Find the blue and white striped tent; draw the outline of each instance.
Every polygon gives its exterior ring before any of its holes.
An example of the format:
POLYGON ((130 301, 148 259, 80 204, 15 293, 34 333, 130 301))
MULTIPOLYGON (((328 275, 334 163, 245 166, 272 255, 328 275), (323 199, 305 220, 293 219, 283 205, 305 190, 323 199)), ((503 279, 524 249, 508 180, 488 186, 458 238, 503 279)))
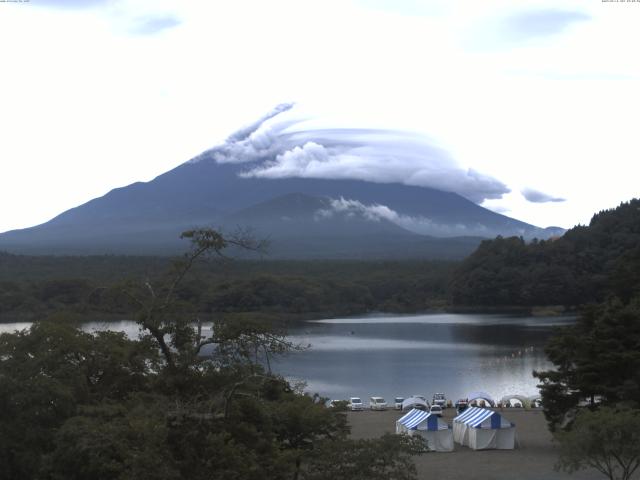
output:
POLYGON ((455 422, 463 423, 473 428, 490 428, 494 429, 499 428, 508 428, 513 426, 510 422, 503 418, 498 412, 484 408, 474 407, 470 407, 452 420, 455 422))
POLYGON ((450 427, 438 416, 422 410, 417 409, 413 409, 396 421, 396 429, 397 433, 402 433, 411 430, 427 430, 431 431, 446 430, 450 427))
POLYGON ((404 433, 411 436, 418 435, 423 438, 428 449, 435 451, 453 451, 453 438, 452 431, 445 421, 438 416, 422 410, 417 409, 413 409, 396 421, 396 434, 404 433))
POLYGON ((497 412, 492 410, 475 407, 471 407, 453 419, 453 434, 454 440, 462 445, 466 445, 474 449, 485 449, 489 448, 508 449, 513 449, 515 445, 515 425, 510 422, 497 412))

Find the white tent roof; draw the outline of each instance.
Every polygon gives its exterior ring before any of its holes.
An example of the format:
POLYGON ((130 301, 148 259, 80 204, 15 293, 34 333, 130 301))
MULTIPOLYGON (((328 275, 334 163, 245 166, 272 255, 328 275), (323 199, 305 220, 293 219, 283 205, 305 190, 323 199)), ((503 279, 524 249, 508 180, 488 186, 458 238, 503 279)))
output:
POLYGON ((423 399, 416 397, 411 397, 406 399, 405 399, 402 404, 402 408, 403 410, 407 408, 417 406, 421 406, 425 408, 427 408, 427 404, 423 399))
POLYGON ((501 398, 501 403, 504 404, 509 401, 513 399, 519 400, 523 407, 528 408, 530 407, 531 403, 532 400, 528 397, 522 395, 514 394, 509 394, 511 395, 506 395, 501 398))
POLYGON ((495 402, 493 398, 488 394, 484 392, 479 391, 477 392, 473 392, 467 396, 469 402, 480 399, 487 401, 491 406, 495 406, 495 402))

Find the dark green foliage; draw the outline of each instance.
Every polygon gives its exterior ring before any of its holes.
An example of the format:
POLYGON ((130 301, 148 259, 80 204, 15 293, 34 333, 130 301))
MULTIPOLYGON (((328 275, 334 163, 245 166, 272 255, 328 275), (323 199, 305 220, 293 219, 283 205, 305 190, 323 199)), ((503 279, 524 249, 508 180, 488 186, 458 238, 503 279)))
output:
MULTIPOLYGON (((353 451, 345 461, 366 465, 369 457, 386 459, 368 466, 371 472, 387 472, 408 465, 404 478, 413 478, 409 450, 391 449, 389 440, 384 445, 353 443, 347 439, 346 416, 339 410, 326 408, 323 399, 297 393, 282 379, 269 374, 244 356, 243 350, 235 351, 229 345, 215 359, 176 364, 172 367, 159 359, 156 348, 148 348, 145 341, 129 340, 112 333, 89 335, 68 324, 37 323, 27 332, 0 335, 0 463, 0 479, 158 479, 291 479, 299 471, 304 470, 324 441, 334 441, 353 451), (384 456, 368 450, 369 446, 384 450, 384 456)), ((218 340, 237 346, 268 337, 268 331, 249 326, 245 329, 237 326, 218 340)))
POLYGON ((597 399, 606 405, 624 405, 634 408, 640 408, 640 297, 625 304, 617 298, 613 298, 601 305, 587 308, 574 325, 561 329, 552 339, 546 347, 546 353, 555 366, 554 370, 534 373, 541 381, 541 391, 546 415, 552 429, 565 425, 581 401, 593 404, 597 399))
POLYGON ((65 305, 71 305, 83 302, 90 292, 92 288, 87 281, 75 279, 64 279, 62 280, 49 280, 40 284, 37 289, 37 296, 40 301, 47 303, 57 303, 65 305))
POLYGON ((402 436, 386 434, 378 439, 350 441, 323 441, 313 455, 302 476, 303 480, 408 480, 416 477, 416 468, 411 456, 420 453, 424 448, 421 440, 417 437, 402 436))
MULTIPOLYGON (((454 263, 421 261, 412 262, 306 261, 244 261, 230 262, 218 259, 205 259, 192 267, 191 275, 174 290, 175 299, 182 307, 202 314, 258 312, 295 318, 354 314, 375 311, 409 312, 442 307, 446 302, 449 277, 454 263)), ((121 318, 131 310, 130 298, 123 294, 123 278, 137 278, 161 279, 170 266, 170 260, 165 258, 104 256, 84 257, 35 257, 0 254, 0 321, 5 320, 40 318, 61 309, 89 318, 99 315, 121 318)))
POLYGON ((78 480, 91 478, 102 479, 178 480, 182 477, 172 457, 168 442, 169 429, 164 418, 166 409, 161 408, 163 402, 140 402, 131 400, 124 403, 103 403, 82 408, 77 416, 69 418, 55 434, 53 451, 45 457, 43 469, 52 479, 67 480, 78 480))
POLYGON ((624 302, 628 301, 635 295, 640 295, 640 244, 634 248, 627 251, 614 262, 612 272, 610 278, 610 287, 624 302))
POLYGON ((452 303, 456 305, 510 306, 562 305, 573 306, 602 301, 611 293, 627 300, 640 289, 640 213, 640 199, 634 199, 612 210, 604 211, 594 215, 588 227, 578 225, 556 240, 526 242, 521 238, 499 238, 482 242, 478 249, 462 263, 455 273, 451 286, 452 303))
POLYGON ((276 478, 290 478, 297 466, 319 438, 343 438, 347 432, 344 414, 326 408, 321 400, 295 393, 284 380, 264 372, 250 359, 256 344, 272 352, 284 343, 266 327, 235 325, 233 329, 221 327, 221 336, 215 339, 223 348, 213 359, 176 355, 180 360, 170 364, 159 357, 156 348, 148 348, 153 338, 133 341, 111 332, 87 334, 66 323, 37 323, 27 332, 0 335, 0 461, 3 467, 0 478, 13 480, 43 478, 62 479, 79 479, 276 478))
POLYGON ((27 332, 0 335, 0 426, 2 430, 0 437, 0 463, 5 468, 4 478, 34 478, 39 466, 39 458, 53 448, 55 433, 67 419, 75 415, 80 406, 105 398, 121 400, 131 391, 144 390, 150 370, 156 362, 156 352, 143 342, 132 342, 126 339, 123 334, 108 332, 92 335, 81 332, 74 327, 63 323, 37 323, 27 332))
POLYGON ((572 473, 588 467, 594 468, 611 480, 629 480, 640 465, 640 411, 626 409, 618 410, 611 408, 602 408, 595 411, 584 410, 579 413, 570 431, 560 432, 555 435, 560 445, 560 458, 557 468, 572 473))
MULTIPOLYGON (((0 336, 0 480, 92 480, 96 479, 119 480, 227 480, 295 479, 312 471, 311 463, 320 461, 317 451, 325 452, 331 442, 341 446, 341 452, 335 452, 332 468, 358 466, 360 474, 373 478, 415 479, 415 469, 409 456, 415 452, 410 445, 388 438, 375 442, 354 442, 347 439, 348 430, 344 411, 325 407, 324 399, 302 394, 269 371, 269 357, 297 348, 286 340, 283 330, 252 316, 217 317, 210 336, 203 335, 197 317, 197 297, 184 280, 196 260, 207 253, 217 253, 228 244, 242 245, 235 239, 223 239, 210 231, 195 231, 188 234, 193 247, 164 277, 120 286, 122 292, 136 308, 135 316, 143 332, 136 341, 114 332, 83 333, 59 313, 52 322, 36 322, 28 331, 0 336), (215 345, 210 356, 200 355, 203 346, 215 345)), ((53 297, 76 287, 73 283, 55 285, 53 297)))

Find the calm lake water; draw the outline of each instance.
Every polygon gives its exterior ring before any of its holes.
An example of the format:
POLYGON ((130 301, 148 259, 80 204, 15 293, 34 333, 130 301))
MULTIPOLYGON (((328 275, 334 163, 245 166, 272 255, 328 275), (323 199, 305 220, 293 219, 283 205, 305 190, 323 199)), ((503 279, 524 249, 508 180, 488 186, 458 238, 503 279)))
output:
POLYGON ((370 396, 383 396, 389 401, 396 396, 425 395, 430 400, 434 392, 443 392, 454 401, 474 391, 485 391, 497 399, 509 394, 533 395, 538 393, 536 380, 531 372, 551 367, 544 354, 543 347, 555 327, 572 323, 575 319, 564 317, 519 317, 500 315, 462 314, 428 314, 401 316, 374 316, 313 321, 291 331, 292 339, 301 344, 312 345, 307 351, 291 354, 277 361, 275 369, 291 380, 299 379, 307 382, 307 390, 333 399, 343 399, 353 396, 359 396, 367 401, 370 396))
MULTIPOLYGON (((305 380, 309 392, 336 399, 359 396, 367 400, 371 396, 384 396, 388 401, 396 396, 425 395, 430 399, 435 392, 443 392, 453 400, 475 391, 485 391, 497 399, 508 394, 532 395, 537 393, 537 381, 532 375, 532 371, 550 368, 542 350, 554 327, 572 323, 575 319, 566 317, 524 317, 501 315, 463 314, 427 314, 423 315, 378 315, 355 318, 332 319, 307 322, 290 330, 291 340, 299 344, 311 346, 307 350, 290 354, 273 362, 273 369, 293 381, 305 380)), ((83 328, 89 331, 108 328, 125 332, 133 338, 138 334, 138 325, 129 321, 107 323, 97 322, 85 324, 83 328)), ((29 327, 28 323, 0 324, 0 333, 29 327)))

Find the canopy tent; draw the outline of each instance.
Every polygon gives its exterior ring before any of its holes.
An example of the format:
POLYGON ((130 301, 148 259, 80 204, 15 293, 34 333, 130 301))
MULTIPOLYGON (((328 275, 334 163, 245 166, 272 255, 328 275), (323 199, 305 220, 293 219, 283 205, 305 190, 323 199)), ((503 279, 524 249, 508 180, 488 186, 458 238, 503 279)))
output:
POLYGON ((402 404, 402 410, 405 410, 411 408, 422 408, 426 410, 428 409, 428 405, 426 401, 421 398, 417 397, 411 397, 406 399, 405 399, 402 404))
POLYGON ((503 406, 512 399, 515 399, 521 402, 523 408, 529 409, 531 406, 531 401, 530 397, 528 397, 521 395, 516 394, 512 394, 510 395, 506 395, 501 398, 500 402, 503 406))
POLYGON ((473 392, 467 397, 469 404, 475 400, 483 400, 488 403, 491 407, 495 407, 495 402, 493 398, 489 395, 487 393, 478 391, 479 392, 473 392))
POLYGON ((527 397, 529 398, 530 406, 533 408, 539 408, 541 405, 542 401, 542 397, 538 394, 539 395, 534 395, 527 397))
POLYGON ((484 449, 514 449, 516 441, 515 430, 515 425, 508 421, 497 412, 487 409, 475 407, 471 407, 453 419, 453 434, 454 440, 462 445, 466 445, 475 450, 484 449))
POLYGON ((428 450, 443 452, 453 451, 454 447, 452 431, 445 421, 439 417, 428 412, 416 409, 413 409, 396 421, 396 433, 401 434, 407 434, 411 436, 418 435, 423 439, 428 450))

